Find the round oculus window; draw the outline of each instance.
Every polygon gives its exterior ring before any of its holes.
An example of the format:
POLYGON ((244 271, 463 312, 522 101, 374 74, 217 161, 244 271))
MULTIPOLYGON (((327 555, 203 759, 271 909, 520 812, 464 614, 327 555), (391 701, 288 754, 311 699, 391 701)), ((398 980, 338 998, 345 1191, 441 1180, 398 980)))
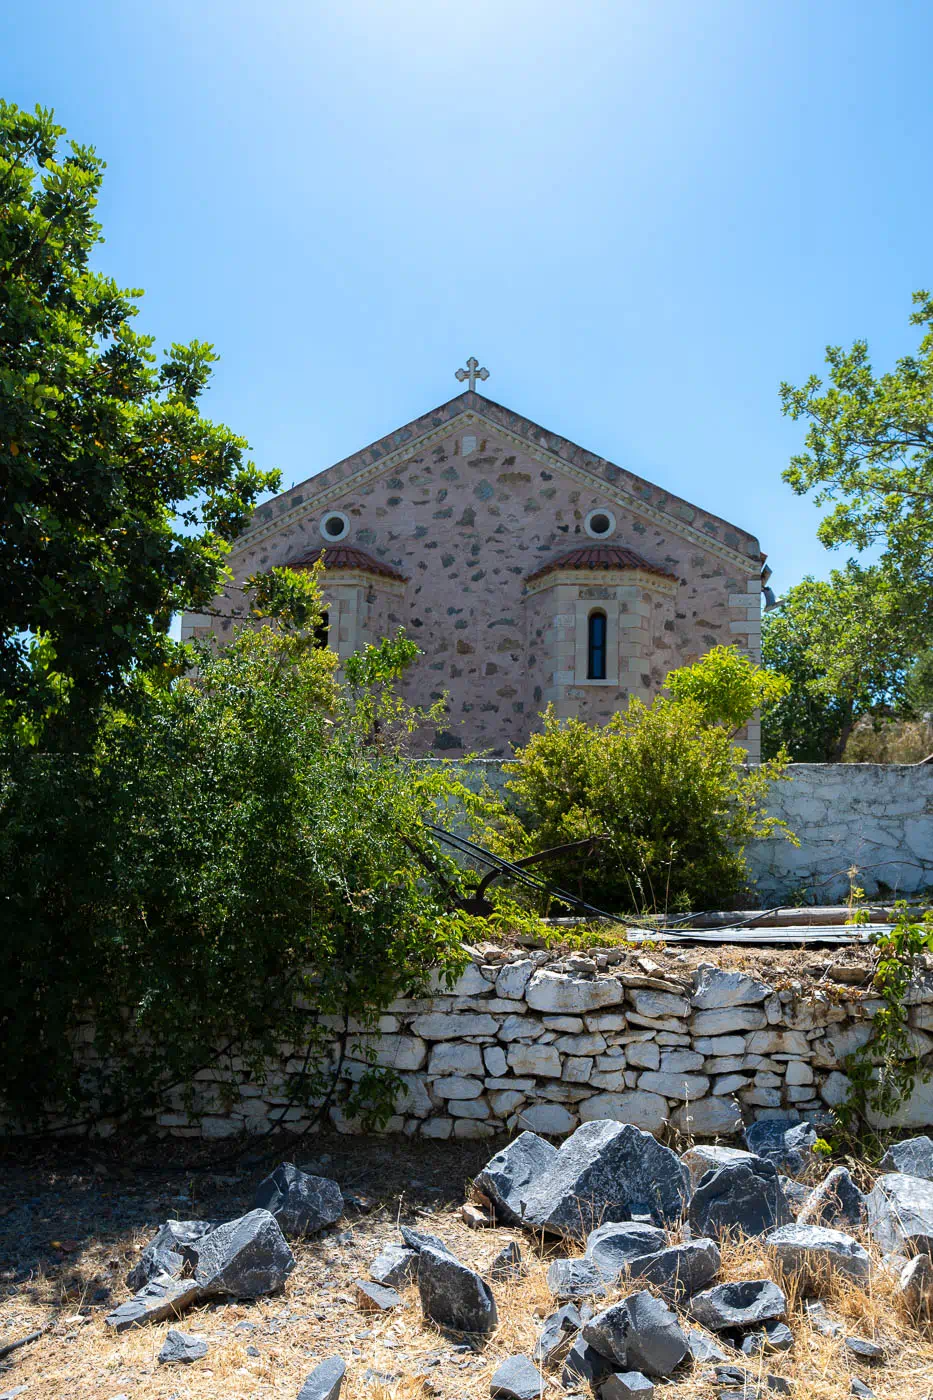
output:
POLYGON ((600 539, 609 537, 615 532, 616 522, 614 514, 610 511, 602 509, 597 509, 588 513, 584 521, 584 527, 588 535, 593 538, 600 539))
POLYGON ((326 541, 336 542, 344 538, 349 533, 350 523, 348 518, 344 513, 337 511, 330 511, 323 516, 320 523, 320 533, 326 541))

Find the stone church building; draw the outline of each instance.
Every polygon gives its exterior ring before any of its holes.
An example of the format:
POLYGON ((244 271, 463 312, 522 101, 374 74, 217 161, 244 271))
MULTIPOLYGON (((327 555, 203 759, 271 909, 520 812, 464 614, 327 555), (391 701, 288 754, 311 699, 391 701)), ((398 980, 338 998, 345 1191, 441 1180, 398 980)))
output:
MULTIPOLYGON (((408 700, 424 705, 447 693, 450 727, 432 734, 434 753, 465 751, 507 757, 539 727, 539 714, 550 701, 558 714, 603 723, 635 694, 646 701, 658 693, 670 668, 695 660, 718 643, 734 643, 758 659, 763 555, 755 536, 547 430, 475 391, 476 361, 471 362, 469 390, 256 509, 253 523, 228 558, 235 582, 216 603, 215 612, 228 615, 244 605, 239 585, 249 575, 278 565, 307 569, 324 552, 328 642, 342 657, 403 627, 424 652, 406 680, 408 700)), ((227 636, 236 622, 206 614, 185 614, 181 636, 227 636)), ((745 742, 752 760, 758 757, 757 726, 750 726, 745 742)))

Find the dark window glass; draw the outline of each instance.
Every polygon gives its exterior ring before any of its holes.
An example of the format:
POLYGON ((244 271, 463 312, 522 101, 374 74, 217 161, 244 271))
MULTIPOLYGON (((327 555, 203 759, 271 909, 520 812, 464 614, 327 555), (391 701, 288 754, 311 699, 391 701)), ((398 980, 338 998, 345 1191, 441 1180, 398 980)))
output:
POLYGON ((590 615, 588 622, 588 679, 606 679, 606 655, 607 621, 605 613, 601 612, 595 612, 590 615))
POLYGON ((328 647, 329 639, 329 615, 328 611, 324 611, 322 615, 320 623, 314 628, 314 639, 315 647, 323 649, 328 647))

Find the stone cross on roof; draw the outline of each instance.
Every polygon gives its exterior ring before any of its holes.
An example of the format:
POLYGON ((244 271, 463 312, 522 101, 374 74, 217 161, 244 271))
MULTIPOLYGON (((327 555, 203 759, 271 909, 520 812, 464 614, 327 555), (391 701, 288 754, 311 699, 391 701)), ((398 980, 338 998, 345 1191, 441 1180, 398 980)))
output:
POLYGON ((478 360, 474 357, 468 357, 465 368, 458 368, 455 372, 456 379, 460 382, 469 381, 469 389, 474 392, 477 379, 484 381, 489 377, 489 371, 484 367, 480 369, 478 360))

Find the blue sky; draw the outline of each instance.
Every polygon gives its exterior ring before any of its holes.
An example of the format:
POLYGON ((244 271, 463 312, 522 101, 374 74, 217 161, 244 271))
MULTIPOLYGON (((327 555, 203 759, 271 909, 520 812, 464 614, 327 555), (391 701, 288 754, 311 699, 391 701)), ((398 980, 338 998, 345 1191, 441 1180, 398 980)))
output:
POLYGON ((814 539, 818 513, 779 479, 803 431, 780 416, 778 385, 819 369, 825 344, 866 336, 881 367, 916 343, 907 323, 912 289, 932 284, 933 116, 929 76, 933 6, 908 0, 782 0, 781 5, 720 0, 261 0, 35 0, 4 6, 0 22, 0 92, 23 105, 51 105, 75 138, 94 144, 109 163, 100 212, 107 241, 98 262, 125 285, 146 288, 139 324, 160 340, 210 339, 223 355, 206 408, 250 439, 257 462, 281 467, 288 486, 460 391, 452 373, 472 353, 490 368, 489 396, 760 535, 779 592, 808 571, 824 575, 836 561, 814 539))

